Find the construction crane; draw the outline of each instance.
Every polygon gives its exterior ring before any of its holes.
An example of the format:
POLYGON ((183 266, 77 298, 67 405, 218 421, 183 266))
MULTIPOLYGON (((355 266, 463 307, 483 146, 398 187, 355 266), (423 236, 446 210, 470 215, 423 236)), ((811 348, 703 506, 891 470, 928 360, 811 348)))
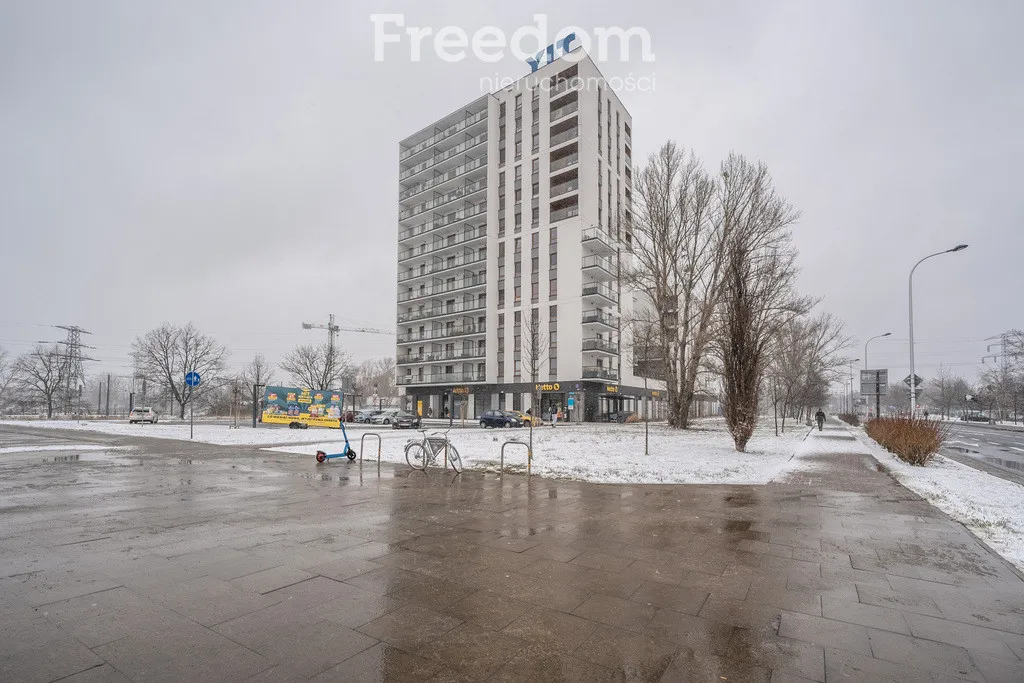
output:
POLYGON ((393 335, 393 332, 373 328, 363 327, 356 328, 340 327, 335 322, 335 314, 330 314, 327 325, 323 324, 303 322, 302 329, 323 329, 327 330, 328 336, 328 358, 334 358, 335 338, 338 332, 343 331, 372 334, 393 335))

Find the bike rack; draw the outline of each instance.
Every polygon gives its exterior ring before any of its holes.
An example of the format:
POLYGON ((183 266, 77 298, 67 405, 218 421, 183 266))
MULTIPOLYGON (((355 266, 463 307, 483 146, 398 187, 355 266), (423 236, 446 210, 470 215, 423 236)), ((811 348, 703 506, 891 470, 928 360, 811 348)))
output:
POLYGON ((364 449, 365 451, 364 442, 365 438, 369 436, 376 438, 378 442, 377 465, 377 469, 378 475, 380 475, 382 442, 381 437, 378 433, 368 432, 361 435, 360 442, 359 456, 360 468, 362 465, 363 455, 364 449))
POLYGON ((500 452, 500 463, 499 476, 503 476, 504 472, 504 458, 505 448, 510 445, 515 445, 524 446, 527 451, 527 473, 529 477, 531 474, 532 452, 528 443, 515 440, 507 440, 502 444, 500 452))

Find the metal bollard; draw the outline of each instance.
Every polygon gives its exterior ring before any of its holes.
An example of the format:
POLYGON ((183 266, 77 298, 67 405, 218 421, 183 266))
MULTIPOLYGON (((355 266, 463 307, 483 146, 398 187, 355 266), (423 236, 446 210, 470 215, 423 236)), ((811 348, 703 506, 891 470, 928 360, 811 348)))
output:
POLYGON ((378 442, 377 465, 377 470, 378 476, 380 476, 382 443, 381 437, 378 433, 368 432, 362 435, 360 439, 360 448, 359 452, 360 468, 362 465, 363 453, 365 449, 364 444, 365 438, 369 436, 376 438, 378 442))
POLYGON ((500 463, 499 476, 503 476, 504 472, 504 456, 505 448, 510 445, 520 445, 526 448, 527 452, 527 473, 529 477, 531 475, 532 459, 532 452, 528 444, 526 443, 514 440, 508 440, 502 444, 500 452, 500 463))

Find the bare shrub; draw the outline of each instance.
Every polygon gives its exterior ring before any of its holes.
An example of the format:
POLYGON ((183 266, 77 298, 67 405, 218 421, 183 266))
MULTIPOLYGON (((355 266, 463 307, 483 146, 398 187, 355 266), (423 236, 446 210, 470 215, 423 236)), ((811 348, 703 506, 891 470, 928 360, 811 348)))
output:
POLYGON ((897 417, 895 418, 878 418, 868 421, 865 426, 866 433, 882 446, 908 464, 921 466, 927 465, 949 437, 950 429, 946 423, 911 417, 897 417))
POLYGON ((837 415, 840 420, 852 426, 859 426, 860 424, 859 416, 855 414, 846 413, 842 413, 837 415))

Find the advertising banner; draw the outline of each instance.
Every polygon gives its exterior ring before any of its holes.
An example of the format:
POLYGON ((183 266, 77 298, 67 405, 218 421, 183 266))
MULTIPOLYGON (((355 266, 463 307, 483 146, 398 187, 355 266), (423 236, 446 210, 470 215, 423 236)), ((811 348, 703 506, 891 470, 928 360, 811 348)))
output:
POLYGON ((342 411, 343 393, 338 390, 315 390, 304 388, 267 386, 264 393, 264 405, 261 422, 269 424, 288 424, 294 422, 315 426, 339 428, 342 411))

